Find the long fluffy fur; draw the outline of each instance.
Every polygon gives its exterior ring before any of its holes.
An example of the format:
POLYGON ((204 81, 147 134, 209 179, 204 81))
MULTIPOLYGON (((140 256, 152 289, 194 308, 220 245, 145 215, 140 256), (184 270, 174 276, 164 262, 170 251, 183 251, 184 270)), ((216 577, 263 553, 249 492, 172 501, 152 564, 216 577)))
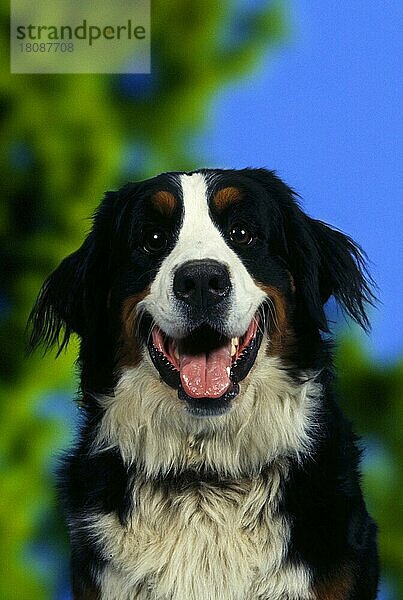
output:
POLYGON ((375 302, 363 252, 348 236, 304 214, 296 201, 296 194, 273 173, 260 168, 163 174, 107 194, 95 216, 93 227, 80 249, 64 260, 45 282, 31 315, 31 347, 59 345, 59 353, 73 332, 80 336, 80 398, 85 410, 76 446, 67 454, 59 474, 59 487, 71 538, 74 600, 375 600, 377 590, 378 570, 376 527, 366 510, 360 487, 358 446, 353 431, 336 403, 330 345, 320 335, 330 329, 323 306, 332 294, 349 317, 368 330, 367 305, 375 302), (244 335, 255 318, 264 335, 254 364, 228 401, 213 415, 211 397, 204 408, 191 411, 191 404, 169 383, 152 358, 152 329, 155 325, 173 341, 187 335, 196 321, 191 309, 174 295, 174 274, 183 263, 213 259, 224 264, 229 280, 225 299, 209 311, 207 323, 227 339, 244 335), (167 237, 158 254, 147 248, 145 233, 150 227, 167 237), (238 222, 251 234, 251 244, 237 244, 230 232, 238 222))
POLYGON ((137 367, 125 370, 119 380, 113 396, 103 396, 99 398, 103 411, 93 448, 95 452, 105 449, 118 448, 125 464, 129 467, 134 464, 149 477, 162 477, 188 469, 202 470, 207 469, 222 475, 235 477, 258 474, 264 466, 276 458, 291 455, 303 458, 310 450, 314 440, 313 431, 318 428, 320 421, 320 406, 317 402, 322 389, 313 373, 302 375, 300 381, 295 381, 290 377, 278 358, 266 356, 262 348, 254 366, 253 377, 245 382, 242 396, 236 409, 219 417, 195 419, 178 409, 179 401, 175 391, 160 385, 153 372, 154 368, 147 357, 137 367), (269 377, 270 386, 266 385, 269 377))

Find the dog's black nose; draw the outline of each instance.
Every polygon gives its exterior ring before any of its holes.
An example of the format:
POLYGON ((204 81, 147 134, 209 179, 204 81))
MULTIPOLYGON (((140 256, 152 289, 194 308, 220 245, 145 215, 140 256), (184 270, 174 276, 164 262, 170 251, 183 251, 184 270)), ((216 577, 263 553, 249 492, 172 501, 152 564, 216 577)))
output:
POLYGON ((193 260, 185 263, 177 269, 174 277, 173 288, 175 295, 181 300, 193 308, 200 309, 204 309, 209 308, 217 304, 227 297, 231 289, 231 284, 228 270, 226 266, 214 260, 193 260))

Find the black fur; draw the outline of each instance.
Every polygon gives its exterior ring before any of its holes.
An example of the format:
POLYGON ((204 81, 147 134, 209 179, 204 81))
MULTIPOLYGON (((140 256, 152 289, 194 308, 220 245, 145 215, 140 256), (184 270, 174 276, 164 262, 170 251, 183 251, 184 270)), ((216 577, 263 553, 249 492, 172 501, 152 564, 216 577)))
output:
MULTIPOLYGON (((254 232, 254 243, 235 250, 255 280, 276 287, 285 299, 293 335, 286 357, 287 368, 296 374, 307 368, 320 370, 324 392, 319 409, 320 431, 314 455, 292 463, 290 479, 286 482, 280 511, 293 523, 288 553, 289 560, 309 565, 318 586, 339 576, 339 569, 350 576, 351 586, 344 596, 325 596, 340 600, 373 600, 376 596, 378 573, 375 525, 366 510, 360 487, 357 441, 334 396, 331 350, 320 334, 330 330, 323 306, 332 295, 349 316, 366 330, 370 327, 364 306, 374 300, 362 250, 346 235, 306 215, 297 204, 296 194, 271 172, 261 169, 246 169, 238 171, 203 170, 212 197, 219 188, 231 186, 241 189, 244 201, 220 212, 211 207, 212 219, 230 244, 227 234, 232 222, 244 222, 254 232), (290 289, 290 273, 294 282, 295 292, 290 289)), ((113 390, 116 380, 116 353, 121 332, 120 313, 123 299, 145 291, 153 280, 163 259, 174 246, 181 223, 180 194, 173 174, 164 174, 147 181, 126 185, 122 190, 107 194, 95 216, 92 230, 79 250, 65 259, 44 284, 30 318, 32 328, 31 349, 43 343, 47 349, 56 343, 62 351, 73 332, 80 336, 81 396, 86 409, 86 420, 77 445, 66 458, 60 473, 60 488, 67 518, 71 521, 82 511, 116 512, 123 524, 132 509, 133 493, 136 483, 136 467, 126 468, 118 452, 110 450, 93 456, 90 451, 101 411, 94 399, 94 395, 113 390), (167 234, 168 246, 157 258, 142 251, 143 229, 157 223, 167 234), (157 190, 170 190, 178 199, 178 205, 170 216, 161 216, 150 208, 147 199, 157 190)), ((96 598, 96 573, 101 571, 107 559, 93 541, 82 533, 77 537, 72 534, 75 598, 96 598)), ((169 491, 185 485, 197 485, 206 480, 225 486, 225 481, 207 472, 173 474, 159 483, 169 491)))

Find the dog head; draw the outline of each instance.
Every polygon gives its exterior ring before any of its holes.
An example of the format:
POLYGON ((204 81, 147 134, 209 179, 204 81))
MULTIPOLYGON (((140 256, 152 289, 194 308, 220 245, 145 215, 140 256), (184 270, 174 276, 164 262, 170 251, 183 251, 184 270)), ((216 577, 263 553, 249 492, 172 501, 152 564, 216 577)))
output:
POLYGON ((362 251, 349 237, 303 214, 291 189, 271 172, 261 169, 203 170, 191 173, 167 173, 146 181, 127 185, 117 192, 108 193, 96 213, 92 230, 79 250, 65 259, 45 283, 32 313, 32 348, 43 342, 48 347, 56 343, 63 349, 73 331, 81 337, 81 358, 84 391, 95 393, 112 386, 123 369, 147 363, 157 384, 177 395, 177 409, 194 417, 217 416, 231 411, 242 396, 244 383, 252 378, 259 355, 279 357, 296 369, 314 367, 314 346, 320 342, 320 333, 329 330, 323 304, 333 295, 347 313, 366 329, 368 325, 364 304, 373 299, 366 279, 362 251))

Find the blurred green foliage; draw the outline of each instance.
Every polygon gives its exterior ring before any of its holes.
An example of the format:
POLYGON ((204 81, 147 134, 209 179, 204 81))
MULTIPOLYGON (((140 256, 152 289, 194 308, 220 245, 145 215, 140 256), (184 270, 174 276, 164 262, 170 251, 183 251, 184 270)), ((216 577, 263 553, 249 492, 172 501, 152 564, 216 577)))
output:
MULTIPOLYGON (((182 0, 155 0, 152 4, 153 73, 149 76, 9 75, 7 5, 0 6, 1 47, 0 64, 1 190, 7 201, 0 204, 0 417, 2 434, 0 440, 0 561, 5 571, 0 579, 0 598, 40 600, 54 597, 58 570, 62 570, 67 553, 63 527, 56 507, 54 485, 48 466, 65 442, 69 424, 63 416, 44 413, 40 409, 45 393, 68 390, 73 396, 75 384, 73 364, 77 349, 74 343, 54 363, 54 356, 25 358, 23 351, 25 322, 42 281, 64 256, 78 247, 91 224, 88 219, 106 189, 162 171, 186 169, 202 164, 194 139, 209 115, 209 102, 226 82, 251 72, 262 54, 285 33, 284 12, 279 2, 270 2, 261 9, 239 12, 234 0, 205 1, 202 11, 198 4, 182 0), (45 573, 33 562, 28 546, 45 535, 47 545, 58 544, 58 560, 45 573)), ((382 556, 385 572, 393 576, 403 590, 401 559, 403 522, 398 485, 402 470, 402 458, 398 444, 403 405, 398 399, 402 381, 402 366, 384 368, 373 365, 353 339, 344 340, 337 357, 341 375, 340 385, 348 411, 356 423, 356 428, 374 445, 376 458, 367 464, 364 481, 372 513, 379 522, 382 556)))

